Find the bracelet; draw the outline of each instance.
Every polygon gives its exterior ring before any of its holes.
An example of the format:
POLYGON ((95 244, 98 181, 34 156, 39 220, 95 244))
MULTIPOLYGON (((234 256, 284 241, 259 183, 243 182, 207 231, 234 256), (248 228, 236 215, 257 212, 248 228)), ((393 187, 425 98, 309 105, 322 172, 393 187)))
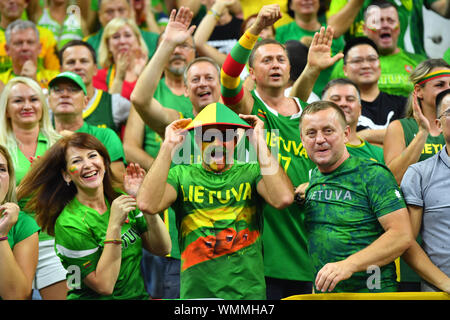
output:
POLYGON ((255 35, 251 33, 247 30, 241 37, 238 42, 243 47, 248 50, 252 50, 259 37, 259 35, 255 35))
POLYGON ((5 237, 0 237, 0 241, 7 240, 8 240, 8 236, 3 236, 5 237))
POLYGON ((210 10, 209 8, 208 14, 214 15, 215 19, 218 21, 220 18, 220 14, 215 10, 211 8, 210 10))
POLYGON ((120 245, 122 244, 122 240, 120 239, 106 239, 102 242, 105 244, 120 244, 120 245))

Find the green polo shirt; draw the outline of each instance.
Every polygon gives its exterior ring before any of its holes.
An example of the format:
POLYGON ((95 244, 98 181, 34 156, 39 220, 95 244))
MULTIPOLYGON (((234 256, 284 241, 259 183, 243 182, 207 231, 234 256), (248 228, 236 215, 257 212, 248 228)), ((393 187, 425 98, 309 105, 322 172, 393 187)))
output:
POLYGON ((101 128, 91 125, 84 121, 84 125, 75 132, 82 132, 90 134, 94 136, 103 143, 107 150, 111 159, 111 162, 122 160, 125 164, 125 156, 122 143, 119 137, 112 129, 108 128, 101 128))
MULTIPOLYGON (((17 156, 14 164, 16 180, 16 185, 18 185, 29 170, 32 162, 23 154, 21 150, 17 146, 16 152, 17 156)), ((39 133, 37 146, 35 154, 33 158, 39 157, 43 155, 49 147, 48 140, 40 131, 39 133)))

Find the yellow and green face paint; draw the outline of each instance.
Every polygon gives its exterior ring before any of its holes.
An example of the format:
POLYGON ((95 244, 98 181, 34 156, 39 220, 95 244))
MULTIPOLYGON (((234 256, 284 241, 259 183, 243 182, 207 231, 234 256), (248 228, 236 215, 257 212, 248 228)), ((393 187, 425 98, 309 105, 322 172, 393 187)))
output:
POLYGON ((78 172, 78 167, 76 165, 72 165, 69 167, 69 171, 72 175, 78 173, 79 171, 78 172))

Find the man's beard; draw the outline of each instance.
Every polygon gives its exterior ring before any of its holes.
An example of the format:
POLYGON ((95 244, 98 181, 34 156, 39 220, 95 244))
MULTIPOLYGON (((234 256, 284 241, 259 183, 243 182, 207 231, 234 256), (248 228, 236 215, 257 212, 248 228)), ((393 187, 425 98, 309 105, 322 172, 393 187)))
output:
POLYGON ((179 67, 171 66, 170 63, 171 63, 175 60, 181 60, 185 62, 187 61, 181 56, 177 55, 173 57, 172 58, 169 62, 169 65, 168 70, 173 74, 179 76, 183 75, 184 72, 186 68, 186 65, 181 66, 179 67))

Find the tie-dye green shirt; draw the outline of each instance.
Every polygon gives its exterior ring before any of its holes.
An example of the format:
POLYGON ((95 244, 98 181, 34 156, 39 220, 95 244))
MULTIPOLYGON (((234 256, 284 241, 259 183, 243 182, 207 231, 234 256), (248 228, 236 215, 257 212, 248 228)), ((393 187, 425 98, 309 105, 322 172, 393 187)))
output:
MULTIPOLYGON (((315 275, 325 264, 344 260, 349 256, 367 247, 383 234, 384 230, 378 220, 382 216, 406 207, 398 186, 391 172, 383 165, 370 160, 350 156, 333 172, 326 174, 321 173, 318 169, 313 170, 309 186, 306 192, 306 222, 308 233, 308 246, 314 269, 315 275)), ((373 273, 357 272, 350 278, 339 283, 333 292, 369 292, 367 282, 373 273)), ((379 291, 394 291, 396 284, 396 275, 394 262, 381 268, 380 286, 379 291)))
POLYGON ((261 240, 262 224, 262 216, 258 204, 262 202, 255 187, 261 178, 259 164, 255 163, 236 163, 230 169, 218 175, 204 169, 201 164, 183 165, 176 166, 170 169, 167 182, 174 187, 178 194, 177 199, 173 205, 176 213, 181 254, 180 295, 181 299, 204 298, 243 299, 265 299, 265 287, 261 240))

